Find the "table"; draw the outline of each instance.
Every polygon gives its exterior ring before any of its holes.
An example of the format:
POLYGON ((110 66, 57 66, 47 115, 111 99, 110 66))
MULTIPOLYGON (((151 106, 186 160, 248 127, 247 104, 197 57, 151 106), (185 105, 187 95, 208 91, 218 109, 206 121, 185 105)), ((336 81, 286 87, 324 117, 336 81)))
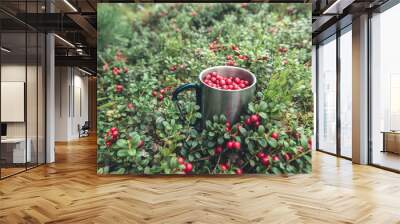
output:
POLYGON ((2 159, 5 159, 7 164, 8 163, 18 164, 22 163, 31 162, 31 148, 32 142, 30 138, 27 138, 26 141, 28 143, 26 149, 26 153, 25 150, 25 138, 7 138, 5 139, 1 139, 1 140, 2 159))
POLYGON ((383 133, 383 148, 382 152, 389 152, 393 153, 400 154, 400 131, 384 131, 380 133, 383 133))

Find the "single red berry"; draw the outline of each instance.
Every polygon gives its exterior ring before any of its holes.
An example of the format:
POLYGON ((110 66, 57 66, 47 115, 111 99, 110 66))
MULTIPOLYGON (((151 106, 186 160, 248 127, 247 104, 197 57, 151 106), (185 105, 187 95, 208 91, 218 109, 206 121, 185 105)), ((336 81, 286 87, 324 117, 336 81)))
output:
POLYGON ((275 132, 271 134, 271 137, 277 140, 279 138, 279 134, 275 132))
POLYGON ((280 160, 278 156, 276 155, 272 157, 272 158, 274 162, 278 162, 280 160))
POLYGON ((270 162, 270 160, 268 156, 261 158, 261 161, 264 166, 269 166, 270 162))
POLYGON ((259 121, 259 116, 255 114, 253 116, 252 114, 250 118, 252 123, 254 123, 258 121, 259 121))
POLYGON ((219 154, 222 153, 223 149, 223 147, 221 146, 216 146, 214 150, 215 154, 219 154))
POLYGON ((152 94, 152 96, 156 97, 158 94, 158 92, 157 91, 153 91, 152 94))
POLYGON ((127 106, 129 110, 130 108, 130 110, 134 109, 134 105, 132 103, 128 103, 128 105, 127 106))
POLYGON ((161 93, 159 94, 164 94, 165 93, 165 89, 161 89, 159 92, 161 93))
POLYGON ((228 120, 226 123, 226 127, 231 127, 231 124, 228 120))
POLYGON ((260 124, 260 122, 258 121, 254 123, 254 126, 257 128, 260 124))
POLYGON ((188 173, 192 171, 193 167, 191 163, 185 163, 185 171, 184 169, 185 173, 188 173))
POLYGON ((241 168, 237 168, 235 171, 236 174, 239 175, 243 174, 243 170, 241 168))
POLYGON ((225 171, 229 169, 228 166, 229 165, 224 164, 220 164, 220 167, 222 171, 225 171))
POLYGON ((234 147, 234 142, 232 141, 228 141, 226 145, 227 148, 229 149, 233 149, 234 147))
POLYGON ((265 157, 266 156, 265 153, 261 152, 258 152, 256 156, 261 159, 265 157))
POLYGON ((234 143, 233 147, 238 150, 240 150, 241 146, 241 143, 239 142, 234 142, 233 145, 234 143))
POLYGON ((161 101, 164 99, 164 96, 160 94, 158 97, 158 100, 161 101))
POLYGON ((231 130, 231 128, 230 127, 226 127, 225 130, 226 132, 230 132, 231 130))
POLYGON ((123 85, 117 84, 115 87, 115 91, 118 93, 122 92, 124 88, 123 85))
POLYGON ((184 165, 185 163, 185 161, 183 157, 178 157, 178 159, 177 160, 179 164, 184 165))
POLYGON ((111 141, 107 141, 106 144, 107 147, 111 147, 112 145, 111 141))
POLYGON ((248 118, 245 120, 245 124, 249 126, 252 124, 251 120, 252 119, 248 118))
POLYGON ((113 127, 109 129, 111 130, 109 131, 113 132, 119 130, 115 127, 113 127))
POLYGON ((226 58, 228 60, 232 60, 233 59, 232 55, 227 55, 226 58))

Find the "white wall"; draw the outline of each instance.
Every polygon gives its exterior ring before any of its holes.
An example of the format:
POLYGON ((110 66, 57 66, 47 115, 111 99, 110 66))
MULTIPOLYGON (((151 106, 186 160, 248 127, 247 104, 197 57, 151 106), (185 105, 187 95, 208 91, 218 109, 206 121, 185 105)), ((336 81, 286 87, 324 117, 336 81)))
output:
POLYGON ((78 69, 70 67, 56 67, 56 76, 55 107, 55 141, 67 141, 79 138, 78 125, 83 125, 88 119, 88 78, 81 72, 78 69))

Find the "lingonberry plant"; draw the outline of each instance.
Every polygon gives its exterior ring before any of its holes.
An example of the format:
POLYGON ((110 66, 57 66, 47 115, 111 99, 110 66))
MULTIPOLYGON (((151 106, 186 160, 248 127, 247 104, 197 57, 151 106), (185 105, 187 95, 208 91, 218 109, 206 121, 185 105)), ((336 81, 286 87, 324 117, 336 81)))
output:
MULTIPOLYGON (((308 5, 298 4, 255 4, 161 4, 99 4, 98 25, 99 29, 98 50, 98 164, 97 173, 102 174, 239 174, 253 173, 276 174, 306 173, 311 171, 311 139, 313 123, 311 81, 311 48, 310 23, 311 11, 308 5), (222 115, 208 119, 200 130, 196 124, 201 116, 193 93, 185 93, 178 99, 186 120, 182 120, 175 104, 171 99, 172 92, 181 84, 198 81, 198 74, 206 68, 219 65, 238 66, 246 69, 257 75, 256 94, 253 100, 237 122, 232 124, 222 115)), ((215 88, 231 91, 247 88, 251 83, 219 74, 208 74, 202 81, 215 88)))

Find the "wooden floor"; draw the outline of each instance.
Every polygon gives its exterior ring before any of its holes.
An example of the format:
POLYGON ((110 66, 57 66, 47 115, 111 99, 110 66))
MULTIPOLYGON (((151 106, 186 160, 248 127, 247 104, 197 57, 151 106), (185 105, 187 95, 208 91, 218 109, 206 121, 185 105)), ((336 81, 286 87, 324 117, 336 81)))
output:
POLYGON ((164 223, 315 223, 370 223, 377 224, 400 223, 400 175, 372 167, 353 165, 348 161, 321 153, 313 153, 313 173, 309 175, 297 175, 289 177, 246 176, 238 177, 114 177, 100 177, 96 175, 96 145, 94 138, 87 138, 80 141, 57 145, 57 163, 40 167, 0 181, 0 223, 164 223))

